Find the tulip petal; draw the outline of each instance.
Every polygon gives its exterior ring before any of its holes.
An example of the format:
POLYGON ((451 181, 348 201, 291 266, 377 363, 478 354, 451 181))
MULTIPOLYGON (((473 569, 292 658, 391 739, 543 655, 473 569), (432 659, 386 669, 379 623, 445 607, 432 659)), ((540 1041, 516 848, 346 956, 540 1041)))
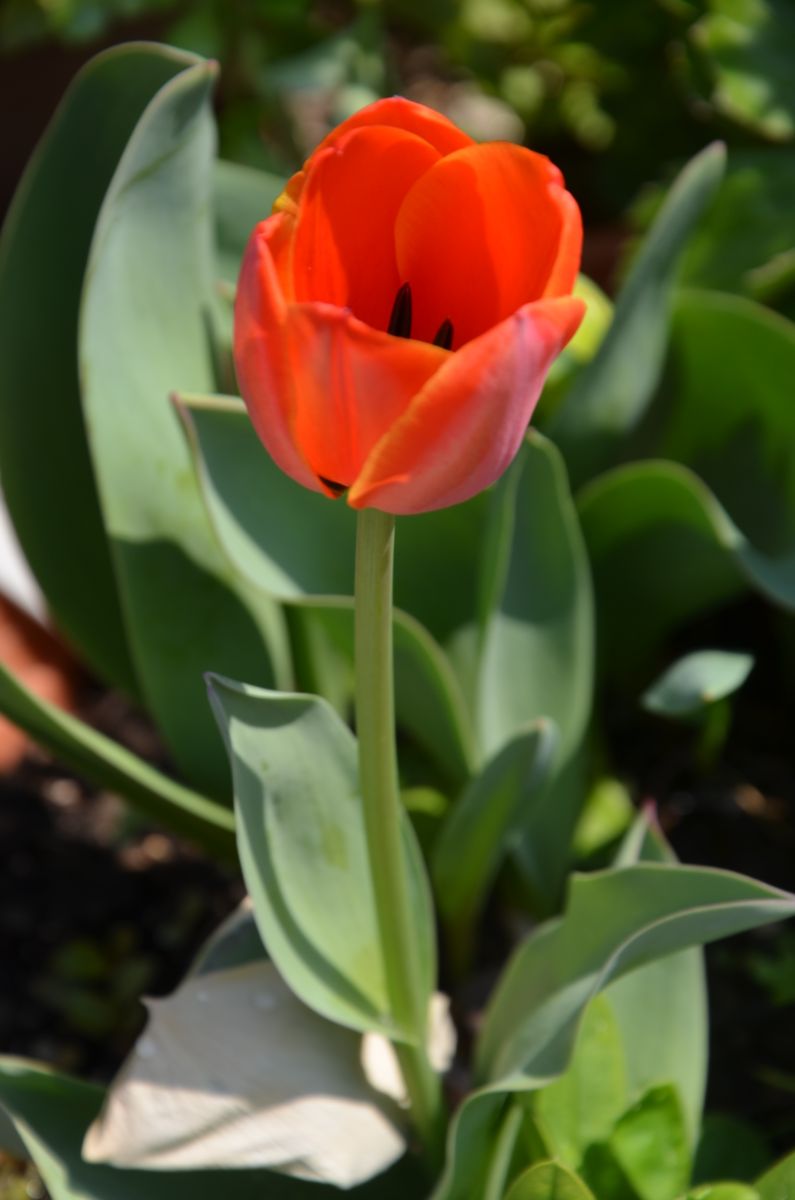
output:
POLYGON ((374 126, 354 130, 315 158, 300 200, 292 260, 293 284, 297 301, 320 301, 351 309, 356 316, 375 328, 385 330, 400 282, 395 254, 394 229, 397 214, 409 188, 439 160, 439 152, 416 135, 397 129, 374 126))
POLYGON ((424 388, 404 414, 374 448, 347 499, 353 508, 372 507, 395 514, 419 513, 463 502, 495 481, 516 455, 551 362, 574 334, 586 309, 579 297, 543 299, 525 306, 506 320, 453 355, 424 388))
POLYGON ((443 155, 447 155, 475 144, 473 140, 439 112, 399 96, 394 96, 373 103, 355 113, 334 129, 320 144, 315 153, 335 144, 352 130, 372 126, 383 126, 403 130, 421 138, 443 155))
POLYGON ((561 189, 556 198, 560 210, 562 223, 557 254, 543 292, 544 297, 562 296, 569 294, 574 287, 580 270, 583 234, 581 213, 578 204, 570 192, 561 189))
POLYGON ((527 303, 543 296, 561 253, 567 262, 579 254, 581 236, 557 168, 545 157, 506 142, 470 146, 439 161, 416 182, 400 209, 395 230, 398 270, 402 281, 410 282, 414 300, 414 336, 429 341, 447 318, 453 323, 455 349, 500 323, 527 303))
POLYGON ((319 144, 302 169, 290 178, 284 191, 274 204, 274 211, 296 211, 310 168, 314 168, 316 158, 324 151, 332 147, 353 130, 374 126, 383 126, 411 133, 422 139, 443 156, 475 144, 471 138, 440 113, 398 95, 378 101, 359 110, 329 133, 319 144))
POLYGON ((297 447, 292 430, 292 413, 295 407, 293 383, 285 333, 287 309, 279 277, 279 268, 288 253, 293 221, 287 213, 279 213, 260 223, 252 234, 244 255, 236 296, 234 332, 234 355, 239 388, 259 437, 279 468, 301 485, 316 491, 324 490, 297 447))
POLYGON ((294 392, 292 433, 316 477, 347 488, 357 477, 374 446, 400 418, 429 379, 449 359, 449 353, 430 344, 394 337, 371 328, 344 311, 327 304, 290 305, 287 320, 289 353, 294 392))

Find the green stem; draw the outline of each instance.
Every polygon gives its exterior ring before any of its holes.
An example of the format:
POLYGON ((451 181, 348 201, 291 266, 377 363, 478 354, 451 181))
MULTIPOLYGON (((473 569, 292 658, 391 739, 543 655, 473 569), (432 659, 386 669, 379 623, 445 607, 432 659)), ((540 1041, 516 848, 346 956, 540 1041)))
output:
POLYGON ((429 1154, 435 1157, 440 1153, 443 1125, 440 1082, 428 1062, 426 1046, 429 998, 424 987, 412 914, 404 852, 403 809, 399 791, 395 734, 392 632, 392 586, 394 543, 394 517, 369 508, 359 513, 357 528, 355 602, 356 616, 356 717, 359 752, 359 769, 369 858, 389 1002, 395 1023, 412 1042, 397 1041, 395 1046, 407 1088, 414 1122, 429 1154))

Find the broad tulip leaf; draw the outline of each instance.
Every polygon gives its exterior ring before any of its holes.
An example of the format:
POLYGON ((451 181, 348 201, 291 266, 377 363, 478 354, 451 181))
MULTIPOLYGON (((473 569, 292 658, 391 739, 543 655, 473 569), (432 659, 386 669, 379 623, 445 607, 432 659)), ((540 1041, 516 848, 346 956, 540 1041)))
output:
POLYGON ((703 56, 714 80, 710 101, 719 112, 769 139, 791 142, 795 136, 795 85, 791 68, 795 49, 795 16, 786 0, 712 0, 707 11, 690 29, 690 38, 697 51, 703 56))
POLYGON ((736 652, 704 650, 688 654, 670 666, 643 694, 642 705, 647 711, 667 717, 689 717, 699 714, 716 702, 734 693, 744 684, 754 664, 753 656, 736 652))
POLYGON ((642 864, 573 877, 565 916, 545 924, 517 949, 489 1004, 478 1048, 478 1066, 481 1078, 497 1080, 518 1075, 541 1082, 560 1073, 568 1059, 577 1022, 587 1000, 614 979, 636 967, 690 946, 704 943, 795 913, 795 896, 730 872, 657 863, 642 864))
POLYGON ((689 469, 678 464, 651 461, 620 468, 601 476, 579 494, 578 503, 583 531, 593 566, 601 655, 605 667, 616 671, 621 665, 640 670, 667 632, 714 606, 736 596, 749 586, 784 609, 795 610, 795 552, 777 558, 757 550, 735 525, 709 488, 689 469), (643 622, 634 618, 643 611, 643 622))
POLYGON ((564 451, 572 479, 577 486, 622 457, 622 444, 642 419, 657 388, 665 356, 668 335, 671 299, 679 258, 690 235, 720 184, 725 164, 725 149, 716 143, 695 156, 676 180, 639 251, 616 302, 613 321, 594 359, 580 372, 550 425, 549 432, 564 451))
MULTIPOLYGON (((89 1163, 82 1158, 81 1149, 85 1132, 97 1115, 103 1100, 103 1091, 95 1085, 73 1079, 36 1064, 8 1057, 0 1059, 0 1104, 9 1112, 53 1200, 141 1200, 142 1193, 150 1200, 217 1200, 219 1194, 230 1200, 331 1200, 340 1193, 335 1188, 285 1177, 266 1170, 139 1171, 89 1163)), ((349 1193, 358 1200, 400 1200, 419 1186, 416 1178, 411 1175, 409 1160, 405 1160, 386 1175, 349 1193)))
MULTIPOLYGON (((348 595, 352 591, 356 514, 343 502, 335 502, 297 485, 280 471, 262 446, 238 397, 195 394, 185 390, 179 397, 209 512, 230 557, 244 574, 264 590, 282 597, 348 595)), ((484 494, 461 505, 400 520, 396 547, 395 602, 421 622, 442 644, 471 617, 476 603, 476 580, 472 565, 472 547, 482 535, 489 499, 484 494)))
POLYGON ((34 695, 9 671, 0 663, 0 712, 14 722, 61 761, 101 786, 112 790, 135 804, 138 810, 177 833, 216 853, 234 858, 234 817, 228 809, 165 776, 143 760, 70 714, 34 695))
POLYGON ((361 1061, 359 1035, 321 1018, 296 999, 269 961, 206 972, 183 983, 171 997, 148 1002, 149 1023, 111 1088, 102 1113, 87 1134, 83 1151, 87 1161, 150 1169, 264 1168, 349 1189, 387 1168, 404 1152, 405 1142, 393 1111, 366 1081, 361 1061))
POLYGON ((659 446, 661 456, 686 464, 701 477, 758 553, 777 559, 795 557, 795 415, 791 401, 791 383, 795 367, 795 324, 748 299, 711 292, 683 292, 674 311, 669 364, 670 386, 661 405, 660 422, 664 426, 659 446))
POLYGON ((508 1097, 520 1091, 534 1091, 565 1071, 581 1014, 589 1000, 617 976, 690 945, 701 943, 794 914, 795 897, 729 872, 647 863, 573 878, 566 914, 541 926, 515 953, 490 1003, 476 1054, 481 1075, 494 1081, 469 1096, 456 1113, 449 1132, 446 1168, 431 1200, 466 1200, 483 1192, 484 1172, 508 1097))
POLYGON ((507 1193, 505 1200, 595 1200, 593 1194, 582 1180, 559 1163, 549 1162, 536 1165, 525 1172, 516 1180, 507 1193))
POLYGON ((28 167, 4 226, 0 258, 0 475, 7 504, 24 551, 60 627, 101 675, 135 694, 137 686, 88 448, 79 391, 76 343, 79 302, 88 253, 98 211, 124 148, 146 106, 164 85, 197 61, 194 56, 161 46, 128 43, 98 55, 77 74, 28 167))
POLYGON ((604 994, 620 1032, 626 1070, 628 1094, 637 1097, 650 1088, 668 1083, 675 1085, 684 1114, 689 1145, 694 1147, 700 1123, 707 1075, 707 1010, 704 968, 700 950, 690 949, 645 965, 613 983, 604 994))
POLYGON ((529 816, 540 792, 556 748, 556 733, 552 723, 539 719, 525 731, 516 735, 473 777, 447 818, 434 845, 432 871, 440 910, 443 916, 455 922, 469 922, 485 902, 488 890, 502 862, 526 828, 529 816))
MULTIPOLYGON (((232 767, 241 864, 266 950, 297 997, 322 1015, 353 1028, 394 1033, 387 1001, 358 782, 355 737, 326 703, 314 697, 273 693, 210 677, 210 700, 228 747, 232 767)), ((433 920, 423 865, 406 817, 406 864, 428 1000, 436 983, 433 920)))
POLYGON ((788 1156, 762 1175, 754 1185, 760 1200, 788 1200, 795 1189, 795 1153, 788 1156))
POLYGON ((556 907, 568 863, 571 839, 585 793, 579 778, 579 754, 591 708, 593 679, 593 603, 587 558, 560 454, 550 442, 532 431, 515 463, 492 494, 492 518, 482 566, 481 628, 476 673, 476 725, 483 755, 491 757, 530 722, 543 716, 554 722, 559 734, 557 754, 547 782, 528 814, 518 854, 523 872, 543 909, 556 907))
MULTIPOLYGON (((345 503, 334 503, 297 485, 278 469, 260 444, 241 402, 229 397, 184 397, 181 409, 210 519, 233 568, 264 592, 289 605, 300 640, 309 639, 308 670, 301 682, 343 708, 352 697, 354 633, 351 594, 354 576, 355 514, 345 503)), ((397 720, 433 755, 454 785, 460 785, 469 773, 472 756, 472 734, 458 683, 446 658, 436 641, 409 615, 398 610, 394 621, 397 720)), ((451 577, 441 590, 445 597, 464 570, 462 542, 471 558, 472 529, 465 531, 457 514, 447 518, 447 531, 438 524, 445 514, 429 514, 430 529, 424 516, 399 522, 396 558, 396 600, 424 613, 421 590, 415 581, 421 570, 427 583, 429 553, 439 560, 439 547, 456 556, 451 577)), ((435 597, 438 589, 428 586, 424 592, 435 597)), ((296 666, 301 671, 301 655, 296 651, 296 666)))
POLYGON ((221 793, 225 785, 224 749, 214 730, 201 685, 201 672, 213 668, 235 674, 250 670, 265 683, 290 679, 286 638, 277 606, 233 576, 217 545, 202 504, 179 423, 167 397, 179 385, 204 389, 213 386, 208 330, 213 300, 210 211, 214 136, 210 103, 215 67, 199 61, 164 86, 145 111, 118 166, 100 212, 89 257, 80 328, 80 360, 89 438, 133 653, 144 695, 184 773, 212 792, 221 793))
MULTIPOLYGON (((563 1160, 576 1167, 589 1144, 607 1139, 618 1116, 655 1086, 674 1084, 684 1110, 690 1147, 695 1145, 700 1125, 706 1084, 708 1027, 703 953, 697 947, 648 963, 617 980, 590 1002, 579 1028, 572 1058, 564 1075, 538 1093, 535 1109, 554 1148, 563 1160)), ((623 867, 639 862, 674 862, 673 853, 645 815, 640 815, 623 841, 614 865, 623 867)))

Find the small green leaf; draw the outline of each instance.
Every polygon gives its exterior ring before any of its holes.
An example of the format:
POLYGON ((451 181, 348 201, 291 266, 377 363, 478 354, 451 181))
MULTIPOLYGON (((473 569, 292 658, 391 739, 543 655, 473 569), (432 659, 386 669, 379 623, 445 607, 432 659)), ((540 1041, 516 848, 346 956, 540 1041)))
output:
POLYGON ((683 1112, 675 1089, 669 1086, 660 1086, 651 1090, 620 1118, 608 1140, 608 1144, 617 1162, 641 1200, 673 1200, 687 1184, 690 1176, 690 1150, 683 1112))
POLYGON ((71 768, 131 801, 141 812, 214 852, 234 858, 234 816, 228 809, 165 776, 127 749, 117 744, 71 715, 31 693, 0 663, 0 711, 71 768))
POLYGON ((756 1181, 755 1186, 759 1196, 759 1200, 790 1200, 795 1193, 795 1153, 792 1153, 766 1172, 756 1181))
POLYGON ((754 658, 747 654, 723 651, 698 651, 686 655, 671 666, 647 689, 642 698, 643 707, 650 712, 669 717, 686 717, 695 716, 716 702, 734 693, 744 684, 754 664, 754 658))
POLYGON ((505 1200, 595 1200, 593 1194, 579 1177, 558 1163, 550 1162, 536 1165, 521 1175, 514 1183, 507 1193, 505 1200))
POLYGON ((527 731, 512 738, 469 783, 442 827, 434 847, 432 871, 441 913, 450 920, 470 920, 486 902, 488 890, 501 863, 518 838, 523 834, 556 748, 555 730, 550 722, 538 720, 527 731))
MULTIPOLYGON (((233 773, 241 864, 266 950, 295 994, 323 1016, 356 1029, 396 1032, 389 1015, 358 783, 355 739, 347 727, 326 703, 314 697, 269 692, 210 676, 210 701, 228 747, 233 773)), ((423 865, 406 817, 406 849, 416 935, 420 942, 424 979, 429 1000, 436 980, 433 920, 423 865)))
POLYGON ((597 996, 587 1007, 578 1031, 570 1065, 562 1076, 538 1094, 535 1110, 546 1140, 551 1146, 556 1157, 571 1168, 579 1167, 586 1149, 592 1142, 606 1141, 629 1101, 622 1036, 611 1005, 605 996, 597 996))
POLYGON ((656 389, 663 364, 668 337, 670 303, 678 260, 690 234, 718 187, 726 164, 723 145, 713 144, 693 159, 676 180, 639 252, 616 302, 613 322, 595 358, 581 371, 550 425, 550 433, 563 448, 573 481, 579 485, 616 461, 628 433, 637 427, 656 389))

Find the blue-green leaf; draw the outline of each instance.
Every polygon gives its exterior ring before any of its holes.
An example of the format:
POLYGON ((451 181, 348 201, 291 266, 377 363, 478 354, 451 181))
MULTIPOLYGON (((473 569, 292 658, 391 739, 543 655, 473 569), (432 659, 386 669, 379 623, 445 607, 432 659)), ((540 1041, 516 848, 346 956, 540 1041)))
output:
POLYGON ((638 966, 681 949, 788 916, 795 912, 795 896, 729 872, 667 864, 648 863, 573 877, 565 916, 540 927, 515 953, 489 1005, 478 1048, 480 1077, 497 1080, 521 1075, 529 1081, 554 1077, 566 1066, 578 1018, 588 1000, 611 980, 638 966))
MULTIPOLYGON (((228 747, 232 767, 241 864, 266 950, 296 995, 323 1016, 352 1028, 395 1031, 388 1006, 358 783, 355 739, 348 728, 325 702, 314 697, 267 692, 213 676, 209 681, 212 706, 228 747)), ((428 1000, 436 983, 433 919, 423 865, 406 818, 406 860, 428 1000)))
POLYGON ((73 81, 24 175, 3 230, 0 257, 0 472, 8 507, 25 553, 61 628, 102 675, 134 694, 137 686, 87 443, 79 389, 75 344, 81 288, 97 214, 122 152, 146 106, 165 84, 197 62, 194 56, 167 47, 132 43, 104 52, 84 67, 73 81))
POLYGON ((673 664, 647 689, 642 698, 643 707, 650 712, 669 717, 687 717, 696 715, 718 701, 734 693, 744 684, 754 664, 752 655, 723 651, 704 651, 689 653, 673 664))
POLYGON ((91 246, 80 322, 80 366, 89 439, 132 651, 144 695, 184 773, 215 794, 225 789, 224 755, 204 698, 200 673, 213 668, 236 674, 251 670, 265 683, 290 680, 287 641, 277 605, 243 585, 222 558, 202 505, 181 429, 167 397, 178 386, 208 389, 213 383, 208 331, 214 288, 211 255, 211 205, 214 143, 211 97, 215 66, 198 61, 163 87, 142 115, 105 196, 91 246))
POLYGON ((480 636, 476 662, 476 725, 483 754, 491 756, 528 724, 542 716, 552 720, 560 734, 557 753, 547 781, 528 814, 518 852, 519 862, 542 910, 554 910, 559 902, 573 831, 584 797, 579 756, 591 708, 593 677, 593 615, 590 576, 584 548, 561 457, 551 442, 531 432, 516 461, 492 495, 492 519, 483 557, 480 636))
POLYGON ((622 444, 639 423, 657 388, 668 339, 670 301, 679 257, 689 236, 720 183, 725 165, 725 149, 716 143, 694 157, 675 182, 635 260, 616 302, 613 322, 593 361, 578 375, 550 426, 550 433, 563 448, 573 481, 578 485, 622 457, 622 444))

